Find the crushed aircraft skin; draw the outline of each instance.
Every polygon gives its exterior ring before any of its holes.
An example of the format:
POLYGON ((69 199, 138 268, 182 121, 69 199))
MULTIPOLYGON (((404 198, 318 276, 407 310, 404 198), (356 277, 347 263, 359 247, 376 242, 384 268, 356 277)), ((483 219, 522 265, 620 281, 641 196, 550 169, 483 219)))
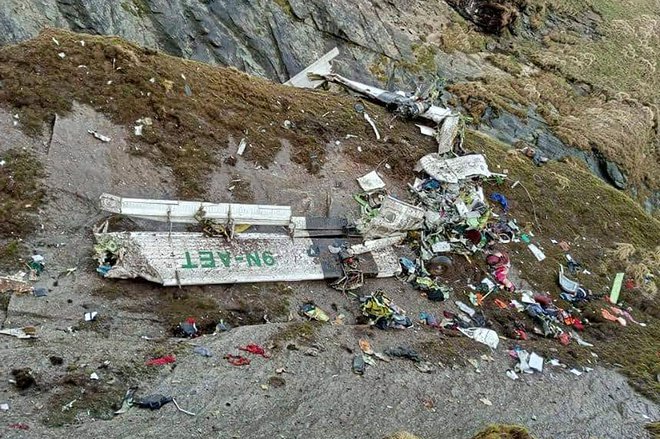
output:
POLYGON ((306 68, 287 81, 284 85, 294 86, 300 88, 316 88, 322 85, 326 81, 323 79, 314 79, 309 77, 310 72, 319 75, 323 75, 331 73, 332 69, 330 62, 339 55, 339 50, 335 47, 306 68))
POLYGON ((441 157, 438 153, 433 153, 425 156, 420 159, 415 169, 417 171, 423 171, 436 180, 449 183, 457 183, 470 177, 479 176, 489 177, 493 175, 489 170, 484 156, 480 154, 467 155, 449 159, 441 157))
MULTIPOLYGON (((333 72, 331 61, 339 55, 339 50, 335 47, 289 80, 284 84, 301 88, 317 88, 323 85, 326 81, 339 84, 354 92, 358 93, 384 106, 389 110, 409 119, 420 117, 436 123, 441 127, 435 135, 439 146, 438 152, 442 154, 452 151, 456 139, 460 134, 459 125, 460 117, 449 109, 434 105, 431 99, 405 93, 401 91, 394 92, 382 89, 349 79, 333 72)), ((364 117, 374 130, 377 140, 380 140, 380 135, 373 121, 365 112, 364 117)))
POLYGON ((338 74, 331 73, 321 76, 328 81, 334 82, 342 85, 349 89, 364 95, 371 99, 384 105, 388 110, 396 112, 408 118, 420 117, 431 120, 437 123, 441 123, 446 117, 452 114, 451 110, 433 105, 427 100, 418 97, 405 95, 403 92, 393 92, 389 91, 348 79, 338 74))
MULTIPOLYGON (((328 246, 357 244, 360 240, 343 240, 339 238, 292 238, 284 234, 260 233, 241 233, 230 241, 220 237, 208 237, 201 233, 177 232, 113 232, 96 234, 97 245, 96 249, 100 265, 98 271, 108 278, 141 278, 167 286, 310 280, 335 279, 342 276, 342 268, 339 259, 328 251, 328 246)), ((391 277, 398 273, 398 258, 390 248, 360 255, 361 271, 375 277, 391 277)))
POLYGON ((290 226, 292 219, 292 214, 290 206, 256 205, 170 200, 158 200, 131 198, 122 197, 103 193, 100 197, 100 209, 113 213, 158 221, 176 223, 199 223, 199 217, 223 223, 232 222, 236 224, 265 225, 271 225, 290 226))
POLYGON ((288 206, 240 204, 232 203, 217 203, 192 201, 143 199, 122 197, 103 193, 100 197, 100 206, 102 210, 112 213, 161 222, 175 223, 198 224, 207 221, 217 225, 234 227, 238 225, 255 226, 279 226, 288 227, 290 236, 297 237, 328 236, 345 235, 348 230, 348 223, 346 219, 340 218, 312 217, 302 217, 292 216, 292 209, 288 206))

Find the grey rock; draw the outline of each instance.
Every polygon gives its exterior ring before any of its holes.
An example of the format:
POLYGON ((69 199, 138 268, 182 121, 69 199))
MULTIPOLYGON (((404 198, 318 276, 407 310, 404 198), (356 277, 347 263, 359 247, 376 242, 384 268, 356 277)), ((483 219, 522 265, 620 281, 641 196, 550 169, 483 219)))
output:
POLYGON ((613 184, 613 185, 619 189, 626 189, 627 185, 627 179, 620 169, 616 163, 607 160, 606 165, 606 169, 607 173, 613 184))

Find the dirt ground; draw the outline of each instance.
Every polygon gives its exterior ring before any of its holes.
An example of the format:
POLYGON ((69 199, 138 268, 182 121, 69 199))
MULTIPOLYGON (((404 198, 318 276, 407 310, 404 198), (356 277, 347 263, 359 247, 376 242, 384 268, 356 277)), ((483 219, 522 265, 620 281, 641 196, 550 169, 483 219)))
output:
MULTIPOLYGON (((104 282, 93 270, 91 227, 103 218, 96 201, 101 192, 157 198, 172 196, 173 176, 167 168, 153 166, 148 159, 128 154, 125 130, 85 106, 76 106, 71 114, 57 119, 53 130, 36 139, 24 136, 14 125, 11 114, 0 110, 0 152, 21 147, 35 152, 45 165, 48 197, 40 213, 40 229, 28 240, 28 247, 46 256, 46 269, 35 285, 48 288, 48 297, 13 295, 0 315, 2 327, 39 326, 38 340, 0 339, 0 403, 8 402, 10 410, 0 413, 0 437, 98 437, 102 436, 283 437, 379 438, 398 430, 406 430, 425 438, 467 438, 492 422, 523 424, 538 438, 647 438, 643 425, 660 417, 659 406, 635 393, 620 374, 594 360, 569 366, 588 366, 594 370, 577 377, 559 367, 512 382, 504 373, 515 364, 506 352, 517 342, 503 339, 495 352, 473 341, 419 326, 403 331, 381 331, 358 324, 358 303, 320 282, 194 287, 177 290, 137 281, 104 282), (376 352, 397 346, 413 347, 435 369, 430 373, 421 373, 410 360, 398 359, 368 367, 363 377, 351 372, 351 362, 361 338, 369 339, 376 352), (138 386, 138 396, 156 393, 174 396, 181 407, 197 414, 193 417, 177 411, 172 403, 155 412, 136 408, 113 418, 112 412, 130 386, 138 386), (241 326, 224 333, 187 340, 173 338, 173 327, 188 314, 197 317, 208 333, 221 318, 241 326), (306 323, 295 313, 300 303, 312 299, 333 317, 343 313, 345 325, 306 323), (249 354, 250 366, 230 366, 223 356, 248 343, 260 343, 273 355, 267 359, 249 354), (13 369, 30 368, 36 384, 21 390, 9 382, 13 369), (167 366, 144 366, 146 360, 168 354, 176 355, 176 364, 167 366), (100 142, 86 132, 92 128, 114 139, 109 145, 100 142), (196 344, 210 348, 214 357, 207 358, 191 352, 196 344), (96 322, 84 322, 84 312, 98 311, 96 322), (479 373, 469 360, 477 360, 479 373)), ((372 170, 350 160, 340 144, 328 144, 326 165, 314 176, 292 161, 285 146, 268 169, 261 169, 239 156, 236 167, 224 166, 210 176, 212 201, 237 200, 292 205, 294 213, 358 215, 352 196, 358 189, 354 179, 372 170), (235 194, 238 179, 242 180, 242 194, 235 194)), ((453 302, 431 303, 400 280, 369 280, 363 290, 364 294, 380 287, 416 321, 420 311, 456 310, 453 302)), ((405 183, 389 177, 386 166, 378 168, 393 193, 405 194, 405 183)), ((479 273, 463 272, 452 299, 462 299, 466 280, 476 280, 479 273)), ((138 227, 146 225, 122 222, 117 226, 138 227)), ((548 349, 561 357, 560 344, 548 349)))

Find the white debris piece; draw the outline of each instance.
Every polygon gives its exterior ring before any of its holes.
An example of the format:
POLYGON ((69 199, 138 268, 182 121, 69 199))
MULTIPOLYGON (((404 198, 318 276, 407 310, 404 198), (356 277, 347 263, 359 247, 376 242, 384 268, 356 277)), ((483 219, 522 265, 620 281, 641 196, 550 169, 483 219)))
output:
POLYGON ((385 188, 386 184, 375 170, 357 179, 358 183, 365 192, 370 193, 385 188))
POLYGON ((530 250, 532 252, 539 262, 543 261, 546 257, 544 253, 534 244, 529 244, 528 247, 530 250))
POLYGON ((52 41, 58 46, 61 44, 59 42, 56 38, 52 37, 52 41))
POLYGON ((242 156, 247 146, 247 140, 244 138, 242 138, 239 144, 237 151, 237 155, 242 156))
POLYGON ((9 411, 9 407, 10 408, 8 403, 0 403, 0 410, 3 411, 9 411))
POLYGON ((582 372, 574 368, 570 370, 570 372, 577 376, 581 376, 582 374, 582 372))
POLYGON ((492 402, 489 399, 485 398, 480 398, 480 401, 484 404, 488 406, 492 406, 492 402))
POLYGON ((88 133, 93 135, 96 138, 106 143, 111 141, 111 138, 98 133, 98 132, 92 130, 88 130, 88 133))
POLYGON ((496 349, 499 343, 499 337, 495 331, 490 329, 484 328, 468 328, 464 329, 459 327, 458 330, 465 335, 479 342, 488 346, 492 349, 496 349))
POLYGON ((90 379, 93 380, 99 380, 99 377, 97 373, 95 372, 94 372, 90 375, 90 379))
POLYGON ((376 139, 379 140, 381 139, 380 133, 379 132, 374 121, 373 120, 368 114, 369 113, 364 112, 363 114, 364 118, 371 126, 376 136, 376 139))
POLYGON ((451 251, 451 246, 449 242, 445 241, 441 241, 433 244, 431 248, 434 253, 442 253, 451 251))
MULTIPOLYGON (((102 210, 113 213, 140 218, 166 222, 195 224, 199 223, 199 217, 221 223, 232 221, 236 224, 266 225, 277 226, 290 226, 293 220, 291 207, 287 206, 239 204, 233 203, 217 203, 190 201, 142 199, 121 197, 109 194, 101 194, 100 199, 100 206, 102 210)), ((304 227, 303 222, 295 226, 304 227)))
POLYGON ((455 183, 473 176, 483 176, 488 177, 492 175, 489 170, 484 156, 480 154, 467 155, 449 159, 443 158, 438 153, 432 153, 421 158, 415 168, 415 171, 424 171, 430 176, 441 182, 455 183))
POLYGON ((418 124, 415 125, 420 129, 420 133, 427 136, 434 137, 436 133, 435 129, 430 127, 418 124))
POLYGON ((143 130, 143 125, 137 125, 135 126, 134 127, 134 134, 137 136, 142 136, 143 130))
POLYGON ((400 243, 402 242, 406 235, 402 233, 397 235, 384 238, 376 239, 372 240, 368 240, 361 244, 351 246, 351 250, 354 255, 364 254, 365 253, 384 249, 400 243))
POLYGON ((339 55, 339 51, 336 47, 322 56, 313 63, 290 79, 284 85, 294 86, 300 88, 316 88, 325 82, 324 78, 316 79, 309 78, 311 74, 321 76, 331 73, 332 69, 330 62, 339 55))
POLYGON ((361 223, 357 226, 363 234, 365 238, 369 239, 377 237, 385 237, 390 236, 394 233, 410 230, 419 230, 423 225, 425 210, 404 202, 390 196, 387 196, 382 203, 377 216, 366 223, 361 223))
POLYGON ((87 321, 91 321, 95 320, 98 314, 98 312, 94 312, 89 312, 84 314, 84 320, 87 321))
POLYGON ((440 129, 437 134, 438 150, 439 155, 452 151, 454 142, 459 130, 459 117, 457 116, 449 116, 445 118, 440 129))
POLYGON ((27 327, 19 328, 8 328, 0 329, 0 334, 12 336, 21 339, 37 338, 36 332, 36 328, 31 326, 27 327))
MULTIPOLYGON (((220 284, 335 279, 344 276, 341 265, 337 258, 331 258, 327 246, 341 243, 335 238, 292 238, 286 233, 240 233, 228 242, 223 236, 209 237, 202 233, 182 232, 115 232, 111 233, 99 233, 95 235, 98 245, 103 250, 96 255, 104 258, 106 252, 117 255, 117 260, 103 275, 107 278, 141 278, 166 286, 220 284)), ((372 264, 361 266, 365 273, 385 277, 394 276, 399 270, 398 256, 389 248, 372 253, 372 264)))
POLYGON ((506 375, 511 379, 515 381, 515 380, 519 379, 519 378, 518 374, 514 371, 509 369, 509 370, 506 371, 506 375))
POLYGON ((543 365, 544 361, 543 358, 534 352, 532 352, 529 358, 529 367, 539 372, 543 372, 543 365))
POLYGON ((62 59, 63 59, 67 56, 66 55, 64 52, 60 52, 59 54, 58 52, 58 56, 62 59))

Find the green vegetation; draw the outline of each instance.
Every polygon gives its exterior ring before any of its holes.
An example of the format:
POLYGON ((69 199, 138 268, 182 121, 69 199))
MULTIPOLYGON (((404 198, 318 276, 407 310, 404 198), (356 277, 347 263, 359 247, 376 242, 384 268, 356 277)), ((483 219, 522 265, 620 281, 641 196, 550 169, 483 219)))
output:
POLYGON ((313 342, 317 331, 320 325, 318 322, 306 321, 302 322, 291 322, 286 324, 277 332, 270 337, 270 342, 280 348, 285 348, 287 343, 287 342, 302 339, 308 342, 313 342))
POLYGON ((291 16, 294 16, 292 7, 288 0, 274 0, 277 5, 286 13, 291 16))
POLYGON ((472 439, 534 439, 524 427, 516 425, 495 424, 489 426, 475 435, 472 439))

